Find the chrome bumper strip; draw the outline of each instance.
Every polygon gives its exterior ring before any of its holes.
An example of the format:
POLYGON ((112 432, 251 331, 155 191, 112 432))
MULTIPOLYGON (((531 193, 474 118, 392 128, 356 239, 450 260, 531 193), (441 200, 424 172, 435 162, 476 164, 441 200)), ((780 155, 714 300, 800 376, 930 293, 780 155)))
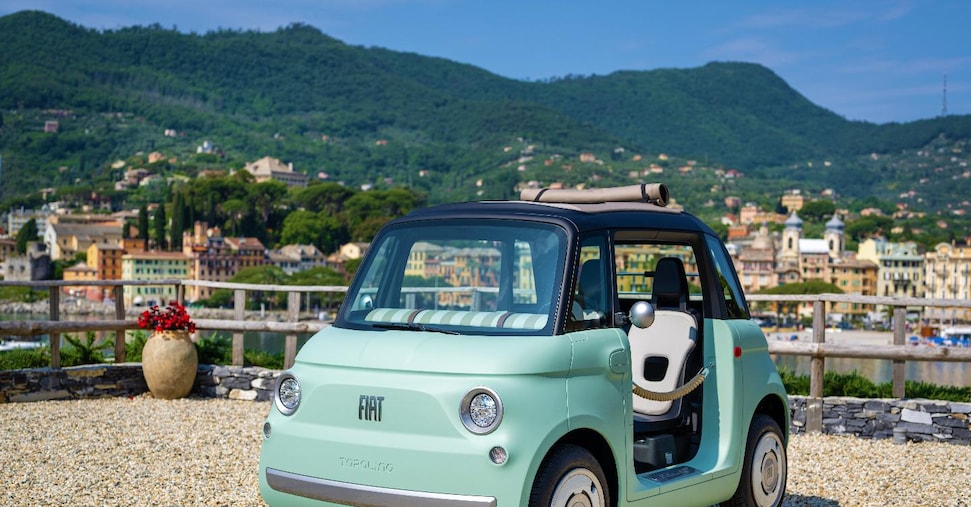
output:
POLYGON ((497 507, 496 498, 490 497, 421 492, 407 490, 386 488, 354 484, 299 475, 270 468, 265 469, 267 484, 275 490, 303 497, 329 502, 362 507, 497 507))

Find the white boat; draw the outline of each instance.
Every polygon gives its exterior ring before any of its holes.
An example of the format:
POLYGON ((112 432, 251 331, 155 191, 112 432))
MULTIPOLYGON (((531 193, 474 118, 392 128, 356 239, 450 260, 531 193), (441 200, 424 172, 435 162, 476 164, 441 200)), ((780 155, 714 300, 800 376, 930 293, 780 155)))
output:
POLYGON ((24 349, 33 349, 41 347, 42 343, 38 341, 23 341, 0 339, 0 352, 5 351, 24 349))
POLYGON ((942 328, 940 335, 946 345, 959 346, 968 347, 971 343, 971 326, 956 326, 952 327, 942 328))

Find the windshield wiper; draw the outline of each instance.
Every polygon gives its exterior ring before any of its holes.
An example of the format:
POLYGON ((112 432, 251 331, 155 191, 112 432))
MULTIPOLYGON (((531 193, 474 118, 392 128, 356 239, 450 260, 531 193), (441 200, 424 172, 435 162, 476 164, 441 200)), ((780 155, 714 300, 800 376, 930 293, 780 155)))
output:
POLYGON ((434 327, 430 327, 423 324, 409 323, 373 323, 372 325, 377 328, 385 329, 400 330, 427 332, 433 332, 454 335, 459 335, 460 333, 453 331, 434 327))

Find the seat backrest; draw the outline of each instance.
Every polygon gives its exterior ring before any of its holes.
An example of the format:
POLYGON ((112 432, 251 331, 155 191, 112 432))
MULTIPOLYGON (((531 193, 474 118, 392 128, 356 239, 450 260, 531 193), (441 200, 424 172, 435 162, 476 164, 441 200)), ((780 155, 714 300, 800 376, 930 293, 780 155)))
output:
MULTIPOLYGON (((632 357, 632 371, 634 383, 643 388, 655 392, 670 392, 683 384, 687 360, 696 345, 698 337, 698 322, 694 315, 687 310, 688 289, 683 263, 678 258, 666 257, 659 260, 655 267, 651 302, 655 305, 655 318, 653 324, 645 329, 632 327, 629 333, 632 357)), ((635 395, 633 399, 633 411, 644 420, 653 421, 676 419, 680 414, 681 400, 661 401, 648 400, 635 395)))
POLYGON ((680 259, 672 257, 665 257, 658 260, 655 269, 653 278, 652 301, 656 309, 687 311, 688 288, 686 276, 683 264, 680 259))

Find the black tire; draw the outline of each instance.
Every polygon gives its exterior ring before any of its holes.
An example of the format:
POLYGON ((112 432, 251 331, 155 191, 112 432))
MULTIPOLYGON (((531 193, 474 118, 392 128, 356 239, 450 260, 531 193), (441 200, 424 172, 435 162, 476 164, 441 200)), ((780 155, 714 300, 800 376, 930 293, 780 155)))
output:
POLYGON ((785 492, 787 477, 787 454, 782 432, 774 419, 763 414, 756 414, 749 429, 742 472, 736 492, 731 499, 721 504, 722 507, 778 507, 782 502, 785 492))
POLYGON ((528 506, 533 507, 559 507, 572 506, 611 507, 611 501, 609 488, 602 467, 590 452, 578 445, 566 444, 555 448, 540 467, 532 488, 528 506))

